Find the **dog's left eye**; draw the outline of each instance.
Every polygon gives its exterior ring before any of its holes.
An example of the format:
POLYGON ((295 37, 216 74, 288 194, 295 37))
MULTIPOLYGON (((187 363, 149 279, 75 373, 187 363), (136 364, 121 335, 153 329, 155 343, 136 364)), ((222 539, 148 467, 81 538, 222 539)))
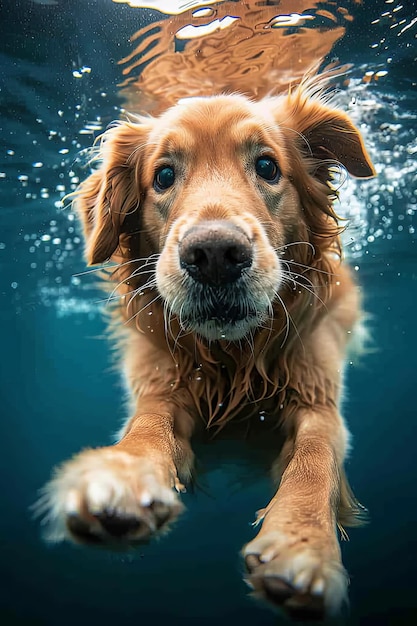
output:
POLYGON ((164 166, 157 171, 154 178, 154 183, 153 183, 155 191, 159 192, 163 192, 169 188, 174 184, 175 180, 175 173, 173 168, 169 166, 164 166))
POLYGON ((274 184, 278 182, 281 176, 280 170, 278 166, 274 160, 268 157, 260 157, 256 160, 255 167, 256 173, 267 182, 274 184))

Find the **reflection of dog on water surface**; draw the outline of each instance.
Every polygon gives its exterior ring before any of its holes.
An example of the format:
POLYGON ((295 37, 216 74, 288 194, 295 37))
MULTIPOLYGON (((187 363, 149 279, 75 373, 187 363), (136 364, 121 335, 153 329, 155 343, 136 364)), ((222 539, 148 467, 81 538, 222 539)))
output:
MULTIPOLYGON (((346 9, 335 7, 333 13, 322 8, 322 3, 303 0, 264 1, 250 0, 246 2, 228 2, 212 3, 210 9, 195 9, 152 23, 139 31, 131 38, 134 43, 139 42, 129 56, 121 61, 125 78, 122 89, 128 111, 161 112, 183 97, 215 95, 221 93, 240 93, 259 99, 272 93, 282 93, 301 80, 310 68, 318 65, 345 33, 346 25, 353 19, 346 9)), ((172 3, 168 0, 157 4, 168 9, 172 3)))
POLYGON ((183 509, 177 493, 183 491, 193 472, 192 438, 203 438, 206 431, 245 438, 272 462, 278 490, 268 505, 258 512, 259 533, 243 550, 250 585, 257 594, 296 617, 320 617, 338 610, 346 594, 347 576, 342 564, 336 529, 359 521, 361 510, 350 490, 343 468, 349 437, 338 408, 342 391, 342 373, 347 344, 361 315, 358 292, 347 267, 341 262, 340 227, 332 204, 337 195, 331 183, 335 167, 342 165, 351 175, 366 178, 374 173, 360 136, 347 115, 331 107, 316 76, 300 80, 309 65, 327 53, 344 32, 341 25, 326 29, 278 27, 277 3, 228 3, 214 5, 207 13, 182 14, 142 29, 138 49, 124 62, 128 76, 123 87, 131 110, 151 109, 154 115, 117 123, 104 133, 97 153, 98 167, 77 190, 74 202, 84 224, 87 261, 94 266, 111 259, 106 286, 119 295, 111 323, 131 396, 132 412, 115 446, 84 451, 62 466, 47 487, 39 506, 48 514, 51 540, 71 538, 78 542, 120 547, 140 544, 168 527, 183 509), (172 49, 178 30, 229 15, 235 18, 225 30, 186 41, 181 52, 172 49), (131 77, 136 65, 147 64, 139 78, 131 77))

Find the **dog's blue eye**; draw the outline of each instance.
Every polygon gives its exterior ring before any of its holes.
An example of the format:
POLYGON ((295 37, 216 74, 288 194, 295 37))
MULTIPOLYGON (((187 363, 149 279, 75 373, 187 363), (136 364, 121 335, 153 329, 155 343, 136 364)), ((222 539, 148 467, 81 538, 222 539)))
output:
POLYGON ((164 166, 157 171, 154 178, 154 188, 157 192, 161 192, 166 190, 174 184, 175 180, 175 173, 173 168, 169 166, 164 166))
POLYGON ((281 176, 280 170, 278 166, 274 160, 268 157, 260 157, 256 160, 255 167, 256 173, 262 178, 268 182, 274 184, 278 182, 281 176))

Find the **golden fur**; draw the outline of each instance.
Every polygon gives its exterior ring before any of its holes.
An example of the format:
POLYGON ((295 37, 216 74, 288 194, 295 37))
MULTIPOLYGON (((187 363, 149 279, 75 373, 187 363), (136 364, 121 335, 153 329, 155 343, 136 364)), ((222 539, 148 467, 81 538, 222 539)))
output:
POLYGON ((69 538, 87 543, 129 545, 148 539, 177 516, 182 507, 174 490, 181 492, 192 474, 193 458, 190 439, 206 428, 218 434, 243 423, 249 438, 264 429, 271 433, 270 448, 276 445, 274 473, 280 488, 266 508, 258 512, 259 535, 244 548, 249 583, 257 593, 296 617, 315 616, 337 611, 346 594, 347 578, 341 562, 335 526, 355 523, 361 511, 350 490, 343 468, 349 437, 339 410, 345 352, 361 312, 358 290, 341 258, 339 222, 332 203, 338 197, 331 180, 340 164, 354 176, 366 178, 375 174, 359 133, 347 116, 301 85, 289 94, 252 101, 238 94, 184 99, 158 117, 141 117, 114 125, 103 134, 97 156, 97 168, 76 192, 76 206, 84 225, 87 261, 93 265, 113 261, 106 271, 111 288, 120 296, 111 318, 132 400, 132 414, 114 447, 84 451, 62 466, 45 491, 43 506, 48 511, 52 539, 69 538), (251 257, 239 279, 221 284, 200 284, 188 270, 181 251, 195 235, 216 242, 226 232, 251 257), (272 181, 262 178, 254 168, 260 158, 277 165, 281 174, 272 181), (164 167, 175 174, 174 182, 162 190, 155 181, 164 167), (203 317, 206 310, 218 311, 219 301, 227 313, 203 317), (285 440, 280 454, 276 437, 277 433, 285 440), (236 309, 248 311, 247 316, 229 314, 236 309))

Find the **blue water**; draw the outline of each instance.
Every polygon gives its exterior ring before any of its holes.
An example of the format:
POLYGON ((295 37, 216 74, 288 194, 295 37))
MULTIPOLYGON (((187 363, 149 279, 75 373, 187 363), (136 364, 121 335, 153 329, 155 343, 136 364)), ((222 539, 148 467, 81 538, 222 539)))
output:
MULTIPOLYGON (((152 624, 276 624, 281 619, 248 598, 238 551, 253 535, 254 512, 265 504, 271 491, 268 481, 252 477, 237 482, 222 456, 217 471, 210 473, 205 488, 183 497, 188 510, 170 535, 128 557, 65 545, 49 547, 42 541, 39 526, 28 511, 40 486, 48 479, 52 467, 85 446, 107 445, 124 416, 119 379, 113 368, 92 278, 74 275, 84 269, 78 227, 70 211, 61 209, 60 200, 83 174, 80 151, 91 143, 97 127, 118 117, 120 104, 117 87, 120 77, 117 60, 129 50, 128 36, 156 14, 107 1, 37 2, 22 0, 2 5, 0 20, 1 131, 0 140, 0 259, 1 431, 0 622, 2 626, 70 626, 152 624)), ((350 531, 350 542, 343 544, 344 562, 351 576, 350 611, 339 622, 344 625, 397 626, 417 624, 416 566, 417 482, 417 342, 415 314, 417 294, 416 207, 416 104, 415 25, 398 34, 415 16, 415 3, 401 3, 371 2, 360 8, 349 32, 336 48, 341 60, 355 62, 354 79, 346 93, 346 101, 358 101, 356 112, 380 174, 375 182, 348 185, 344 202, 356 221, 349 254, 363 288, 373 341, 371 352, 348 368, 348 391, 344 412, 353 436, 353 452, 346 466, 354 491, 370 511, 370 524, 350 531), (389 74, 366 85, 358 77, 383 69, 389 74)))

